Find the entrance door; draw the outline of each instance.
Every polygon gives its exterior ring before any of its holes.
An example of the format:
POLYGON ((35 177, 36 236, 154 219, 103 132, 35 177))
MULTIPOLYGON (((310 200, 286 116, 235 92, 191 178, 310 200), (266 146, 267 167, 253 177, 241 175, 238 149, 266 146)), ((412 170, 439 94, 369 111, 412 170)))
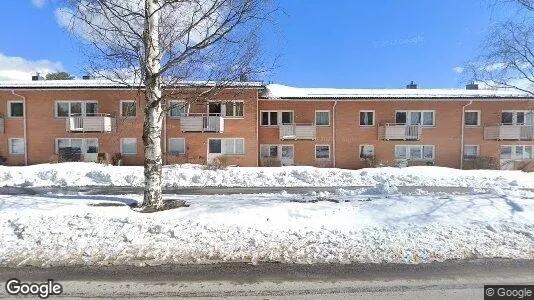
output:
POLYGON ((284 166, 290 166, 294 164, 294 146, 292 145, 284 145, 280 147, 280 152, 279 156, 282 164, 284 166))

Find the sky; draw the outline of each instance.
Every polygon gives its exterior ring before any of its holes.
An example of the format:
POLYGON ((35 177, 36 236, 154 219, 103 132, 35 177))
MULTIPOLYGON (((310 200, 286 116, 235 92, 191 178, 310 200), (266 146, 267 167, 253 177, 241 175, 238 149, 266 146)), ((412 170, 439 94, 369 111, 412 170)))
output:
MULTIPOLYGON (((477 54, 491 24, 497 21, 502 12, 489 5, 490 0, 413 0, 409 1, 387 0, 362 1, 358 0, 279 0, 279 12, 275 23, 265 27, 262 43, 265 57, 276 57, 273 71, 258 80, 302 87, 363 88, 401 88, 413 80, 422 88, 452 88, 463 87, 468 79, 462 71, 462 66, 477 54)), ((0 39, 0 80, 14 79, 18 80, 29 79, 34 71, 49 72, 63 70, 80 77, 84 72, 84 59, 80 44, 60 26, 56 17, 56 10, 61 7, 63 0, 4 0, 0 16, 0 26, 4 38, 0 39)))

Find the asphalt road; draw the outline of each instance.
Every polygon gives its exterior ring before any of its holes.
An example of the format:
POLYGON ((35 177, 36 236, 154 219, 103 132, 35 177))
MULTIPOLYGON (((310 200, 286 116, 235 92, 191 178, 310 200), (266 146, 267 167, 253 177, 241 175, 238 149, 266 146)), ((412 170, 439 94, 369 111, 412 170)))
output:
MULTIPOLYGON (((28 282, 39 282, 53 279, 63 285, 64 292, 59 298, 137 299, 145 297, 163 299, 172 299, 184 297, 210 298, 221 297, 229 299, 470 299, 483 299, 483 284, 534 284, 534 261, 494 260, 478 260, 476 261, 456 261, 419 265, 367 264, 349 265, 306 265, 262 264, 257 265, 230 263, 207 265, 172 265, 148 267, 75 267, 42 269, 36 268, 0 269, 0 281, 5 283, 9 278, 16 278, 28 282)), ((0 293, 1 298, 9 297, 3 287, 0 293)))

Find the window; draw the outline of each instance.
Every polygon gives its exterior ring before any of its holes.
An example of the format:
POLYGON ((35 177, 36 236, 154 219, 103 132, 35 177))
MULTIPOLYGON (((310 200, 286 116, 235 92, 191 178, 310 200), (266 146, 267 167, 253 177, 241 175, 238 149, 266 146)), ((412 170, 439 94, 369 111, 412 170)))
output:
POLYGON ((98 103, 94 101, 57 101, 55 104, 55 116, 60 118, 64 117, 77 116, 95 116, 98 112, 98 103))
POLYGON ((21 101, 9 101, 8 104, 8 116, 12 118, 17 118, 24 117, 24 103, 21 101))
POLYGON ((359 150, 359 154, 360 160, 364 160, 367 159, 374 157, 375 153, 374 145, 360 145, 359 150))
POLYGON ((278 157, 278 152, 279 146, 277 145, 261 145, 260 148, 260 157, 263 159, 271 157, 275 157, 274 158, 278 157))
POLYGON ((434 145, 395 145, 395 158, 398 159, 421 160, 434 160, 434 145))
POLYGON ((172 154, 185 154, 185 139, 181 138, 171 138, 169 141, 169 152, 172 154))
POLYGON ((225 103, 225 111, 226 109, 225 116, 228 117, 243 117, 244 109, 244 102, 242 101, 231 101, 225 103))
POLYGON ((374 126, 374 111, 360 111, 360 126, 374 126))
POLYGON ((526 160, 532 160, 533 158, 533 146, 529 145, 517 145, 515 146, 501 146, 501 159, 526 160))
POLYGON ((330 111, 326 110, 316 110, 315 113, 315 122, 316 126, 330 126, 330 111))
POLYGON ((260 122, 261 126, 275 126, 283 124, 292 124, 294 119, 294 115, 293 111, 261 111, 260 114, 261 118, 260 122))
POLYGON ((502 111, 501 114, 501 123, 504 125, 533 125, 534 123, 534 113, 531 111, 502 111))
POLYGON ((137 154, 137 139, 135 138, 122 138, 120 142, 121 152, 121 154, 133 155, 137 154))
POLYGON ((73 152, 81 154, 88 153, 99 153, 98 139, 91 138, 87 139, 73 138, 57 138, 56 141, 56 153, 60 153, 60 149, 68 148, 72 148, 73 152))
POLYGON ((136 101, 130 100, 123 100, 125 101, 121 101, 121 108, 120 106, 121 116, 124 117, 136 117, 136 107, 137 109, 136 101))
POLYGON ((294 158, 294 146, 292 145, 260 145, 260 158, 262 159, 269 158, 292 159, 294 158))
POLYGON ((245 153, 244 144, 244 138, 227 138, 225 139, 209 139, 208 146, 208 150, 210 154, 236 155, 241 155, 245 153))
POLYGON ((465 111, 464 120, 464 124, 467 126, 480 126, 480 111, 476 111, 470 110, 469 111, 465 111))
POLYGON ((318 160, 329 160, 330 158, 330 146, 328 145, 316 145, 315 148, 315 158, 318 160))
POLYGON ((23 138, 11 138, 8 140, 9 146, 9 153, 13 155, 20 155, 25 153, 25 149, 24 140, 23 138))
POLYGON ((186 113, 188 105, 185 101, 170 101, 169 112, 169 116, 172 118, 177 118, 181 117, 186 116, 186 113))
POLYGON ((464 159, 474 159, 478 157, 479 155, 479 146, 477 145, 465 145, 464 147, 464 151, 463 155, 464 159))
POLYGON ((435 115, 434 111, 397 111, 395 115, 395 123, 400 124, 416 125, 429 126, 435 126, 435 115))

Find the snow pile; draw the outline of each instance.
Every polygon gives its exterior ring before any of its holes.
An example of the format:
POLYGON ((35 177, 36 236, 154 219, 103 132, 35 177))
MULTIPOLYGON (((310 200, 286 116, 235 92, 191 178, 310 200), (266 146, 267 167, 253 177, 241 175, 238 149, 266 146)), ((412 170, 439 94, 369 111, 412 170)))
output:
MULTIPOLYGON (((164 184, 167 187, 308 187, 312 186, 321 187, 333 186, 338 187, 360 186, 377 187, 377 192, 382 193, 382 189, 391 189, 390 193, 395 193, 395 187, 402 186, 440 186, 482 188, 506 188, 510 187, 525 188, 534 188, 534 173, 526 173, 519 171, 479 170, 465 171, 447 168, 426 166, 403 168, 384 168, 353 170, 307 167, 258 168, 240 167, 231 167, 224 170, 207 170, 201 165, 167 165, 163 168, 164 184)), ((23 167, 14 167, 0 166, 0 186, 23 186, 27 187, 58 186, 130 186, 139 187, 143 186, 143 168, 136 166, 123 166, 119 167, 109 166, 93 163, 65 163, 61 164, 46 164, 23 167)))
POLYGON ((495 258, 534 259, 534 193, 526 190, 500 190, 498 194, 449 195, 443 193, 411 196, 399 194, 386 185, 380 188, 388 195, 380 195, 378 190, 349 191, 341 189, 336 193, 312 193, 308 195, 272 194, 209 196, 179 196, 190 203, 190 207, 151 214, 138 214, 124 206, 112 207, 100 207, 88 205, 103 202, 128 202, 140 200, 138 195, 109 196, 61 195, 33 196, 0 196, 0 266, 119 265, 152 265, 172 263, 210 263, 224 261, 254 262, 273 261, 287 263, 406 263, 413 264, 454 259, 495 258))

